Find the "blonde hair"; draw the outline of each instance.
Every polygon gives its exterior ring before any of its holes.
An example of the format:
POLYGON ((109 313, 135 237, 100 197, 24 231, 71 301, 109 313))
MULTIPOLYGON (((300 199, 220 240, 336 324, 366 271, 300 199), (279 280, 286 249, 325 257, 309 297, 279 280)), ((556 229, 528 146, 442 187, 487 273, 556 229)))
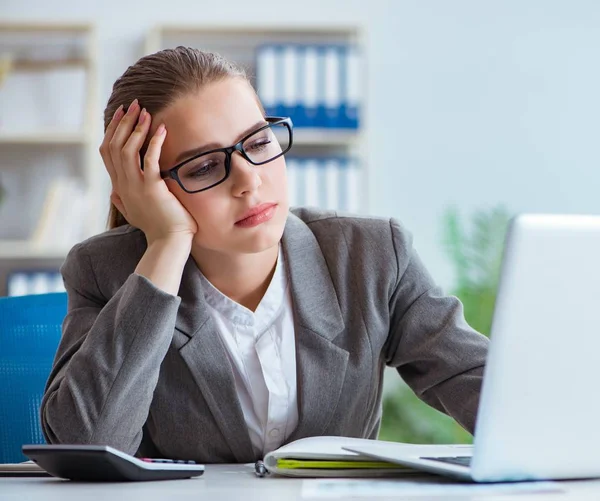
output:
MULTIPOLYGON (((153 115, 159 112, 184 95, 198 91, 205 85, 229 78, 240 78, 248 82, 252 89, 251 83, 245 71, 218 54, 188 47, 179 46, 173 49, 166 49, 144 57, 128 68, 122 76, 115 82, 104 113, 104 130, 106 130, 116 110, 122 103, 126 109, 133 100, 137 98, 140 106, 153 115)), ((111 229, 128 223, 115 206, 111 203, 108 219, 108 228, 111 229)), ((256 98, 264 115, 264 110, 257 96, 256 98)))

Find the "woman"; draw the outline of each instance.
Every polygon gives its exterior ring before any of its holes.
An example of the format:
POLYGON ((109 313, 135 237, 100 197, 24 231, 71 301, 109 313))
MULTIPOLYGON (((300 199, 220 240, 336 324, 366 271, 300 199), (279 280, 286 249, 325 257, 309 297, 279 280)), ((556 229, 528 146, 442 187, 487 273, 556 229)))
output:
POLYGON ((99 149, 112 182, 110 230, 73 247, 61 269, 70 301, 61 341, 42 404, 42 427, 49 443, 104 443, 136 455, 192 459, 201 462, 250 462, 289 441, 308 436, 331 435, 376 438, 380 422, 384 365, 393 366, 423 401, 452 416, 468 430, 473 431, 488 340, 467 326, 459 300, 442 295, 421 263, 404 228, 395 220, 336 215, 333 211, 288 208, 284 155, 291 143, 291 121, 268 118, 244 73, 217 55, 180 47, 142 58, 116 81, 105 112, 105 138, 99 149))

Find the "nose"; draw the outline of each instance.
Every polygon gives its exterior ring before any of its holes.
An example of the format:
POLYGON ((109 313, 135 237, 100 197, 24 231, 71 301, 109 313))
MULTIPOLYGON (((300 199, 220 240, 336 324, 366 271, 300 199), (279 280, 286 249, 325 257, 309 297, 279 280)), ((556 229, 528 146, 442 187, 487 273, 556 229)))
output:
POLYGON ((259 166, 255 166, 248 162, 239 152, 235 152, 231 158, 231 170, 230 177, 232 180, 232 194, 239 197, 257 190, 262 185, 262 181, 259 172, 259 166))

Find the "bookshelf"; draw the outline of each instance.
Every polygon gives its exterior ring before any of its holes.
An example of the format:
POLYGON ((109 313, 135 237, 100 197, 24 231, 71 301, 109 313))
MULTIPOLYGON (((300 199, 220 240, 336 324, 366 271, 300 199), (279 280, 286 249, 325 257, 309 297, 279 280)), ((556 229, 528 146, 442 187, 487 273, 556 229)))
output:
POLYGON ((8 132, 0 132, 0 145, 66 145, 85 146, 88 140, 85 134, 74 132, 56 132, 49 130, 39 130, 30 132, 18 132, 14 133, 8 132))
MULTIPOLYGON (((3 21, 0 25, 0 140, 0 180, 6 192, 0 206, 0 259, 5 269, 25 263, 35 267, 43 263, 56 263, 65 257, 70 245, 55 241, 34 242, 32 237, 46 207, 48 191, 54 179, 65 176, 79 180, 90 204, 90 210, 82 226, 89 228, 90 235, 95 231, 94 222, 98 218, 93 187, 98 185, 97 146, 95 142, 95 124, 98 120, 97 101, 97 53, 95 27, 88 23, 62 23, 3 21), (70 81, 79 84, 75 93, 69 85, 70 81)), ((59 224, 69 225, 69 214, 64 214, 59 224)))
POLYGON ((69 251, 69 247, 53 246, 45 246, 41 247, 24 240, 3 240, 0 249, 0 260, 23 259, 60 259, 65 257, 69 251))
MULTIPOLYGON (((0 22, 0 73, 8 67, 7 77, 0 77, 0 181, 10 192, 0 207, 0 265, 5 275, 16 266, 35 269, 58 266, 71 246, 55 242, 38 243, 32 239, 41 218, 48 193, 53 191, 53 180, 58 176, 65 175, 79 179, 88 196, 86 203, 90 206, 88 232, 83 238, 100 231, 107 203, 98 187, 102 185, 103 170, 98 151, 96 127, 101 125, 97 84, 97 43, 94 25, 86 23, 36 23, 0 22), (39 122, 30 127, 12 123, 3 109, 22 105, 2 106, 3 84, 15 76, 43 81, 47 74, 57 71, 78 72, 85 74, 81 99, 71 105, 81 110, 81 122, 76 124, 39 122), (31 165, 38 165, 40 170, 31 173, 31 165)), ((158 25, 147 33, 144 48, 145 55, 164 48, 186 45, 217 52, 245 68, 252 82, 256 85, 257 67, 257 49, 264 44, 348 44, 358 48, 361 55, 360 129, 295 126, 293 150, 289 153, 298 164, 298 159, 345 157, 356 159, 359 176, 357 183, 362 189, 360 212, 368 211, 367 127, 366 72, 366 34, 360 26, 318 25, 258 25, 250 26, 238 24, 184 25, 158 25)), ((25 88, 23 106, 35 113, 37 107, 49 105, 49 116, 61 118, 63 114, 52 109, 54 95, 49 91, 33 100, 25 88)))
MULTIPOLYGON (((368 165, 366 137, 367 118, 366 83, 366 32, 359 26, 321 25, 256 25, 252 26, 231 24, 191 25, 164 24, 155 27, 148 33, 144 53, 149 54, 165 48, 172 48, 179 45, 190 46, 220 54, 244 68, 260 94, 261 90, 258 84, 257 50, 266 44, 286 46, 327 46, 342 45, 355 47, 359 53, 361 69, 358 86, 361 91, 359 103, 360 128, 311 127, 295 125, 294 134, 294 146, 288 154, 288 168, 290 187, 290 201, 305 205, 315 205, 315 198, 291 197, 294 188, 293 184, 309 178, 304 171, 298 175, 290 170, 304 164, 311 164, 314 159, 343 158, 352 159, 352 165, 357 165, 357 175, 353 176, 355 185, 360 187, 360 205, 352 208, 356 212, 368 212, 368 165)), ((300 191, 307 191, 305 187, 300 191)))

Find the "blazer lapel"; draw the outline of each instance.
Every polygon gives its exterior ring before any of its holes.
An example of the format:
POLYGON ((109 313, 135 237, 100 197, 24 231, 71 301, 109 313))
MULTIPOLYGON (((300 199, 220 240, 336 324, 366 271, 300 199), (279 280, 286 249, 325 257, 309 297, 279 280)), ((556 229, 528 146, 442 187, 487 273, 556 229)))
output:
POLYGON ((331 420, 339 399, 345 376, 349 353, 334 344, 333 340, 344 328, 344 322, 337 297, 324 256, 313 233, 302 220, 290 213, 287 222, 282 241, 289 272, 295 318, 295 331, 299 418, 297 427, 287 441, 292 441, 303 437, 322 435, 331 420))
POLYGON ((175 328, 186 336, 176 333, 175 344, 193 376, 206 401, 213 416, 234 456, 238 462, 249 462, 255 457, 241 407, 236 391, 233 370, 226 351, 208 311, 200 278, 200 273, 191 255, 184 270, 180 291, 181 301, 175 328))

